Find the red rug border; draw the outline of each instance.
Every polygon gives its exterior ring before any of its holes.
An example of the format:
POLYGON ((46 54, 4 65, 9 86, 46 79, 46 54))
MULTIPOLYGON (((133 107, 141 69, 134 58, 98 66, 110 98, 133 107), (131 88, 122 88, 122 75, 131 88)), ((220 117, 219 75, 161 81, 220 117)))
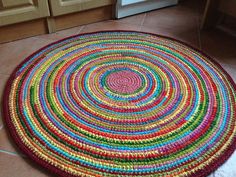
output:
MULTIPOLYGON (((230 82, 233 86, 236 91, 236 85, 232 78, 228 73, 218 62, 208 55, 195 47, 194 47, 187 43, 171 37, 166 36, 148 32, 137 31, 131 30, 104 30, 98 31, 78 34, 67 37, 54 42, 47 45, 39 49, 30 55, 25 59, 14 69, 9 78, 5 86, 4 93, 2 100, 2 111, 4 119, 5 124, 7 125, 7 129, 10 135, 22 153, 23 152, 26 156, 28 156, 30 160, 36 162, 41 168, 43 167, 53 174, 61 175, 59 176, 64 177, 75 177, 75 176, 63 171, 52 165, 40 159, 31 152, 22 142, 18 136, 10 120, 10 117, 8 105, 9 97, 12 81, 14 80, 16 73, 23 65, 23 64, 31 59, 31 57, 43 50, 55 44, 68 39, 83 35, 90 34, 110 32, 133 32, 152 35, 163 38, 167 39, 172 40, 188 47, 204 56, 213 63, 220 68, 230 82)), ((195 173, 190 176, 192 177, 204 177, 209 175, 213 172, 227 160, 232 154, 236 148, 236 135, 231 144, 220 157, 216 161, 205 168, 206 169, 199 170, 195 173)))

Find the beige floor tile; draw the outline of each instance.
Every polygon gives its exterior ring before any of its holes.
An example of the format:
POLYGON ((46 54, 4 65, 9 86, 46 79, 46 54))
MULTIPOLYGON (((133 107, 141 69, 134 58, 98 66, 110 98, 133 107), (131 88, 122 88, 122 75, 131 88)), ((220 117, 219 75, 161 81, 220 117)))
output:
POLYGON ((85 26, 80 26, 72 28, 71 28, 55 32, 55 33, 41 35, 36 37, 40 38, 49 39, 56 40, 54 41, 60 40, 64 38, 78 34, 84 27, 85 26))
POLYGON ((169 37, 179 40, 188 44, 196 48, 200 48, 199 43, 197 31, 196 29, 190 29, 179 27, 174 29, 170 28, 166 28, 150 26, 142 26, 141 31, 153 33, 169 37))
POLYGON ((193 10, 194 10, 200 14, 202 14, 205 8, 205 7, 207 0, 185 0, 179 3, 181 4, 181 5, 187 8, 189 8, 193 10))
POLYGON ((101 22, 87 25, 82 29, 80 33, 84 33, 91 32, 107 30, 134 30, 136 31, 140 30, 140 26, 139 25, 135 25, 131 24, 121 23, 117 21, 104 21, 106 22, 101 22))
POLYGON ((228 73, 232 78, 236 84, 236 65, 220 63, 221 65, 228 73))
POLYGON ((142 25, 143 21, 144 22, 146 15, 146 13, 142 13, 140 14, 131 16, 119 19, 120 20, 113 20, 115 21, 119 21, 117 22, 123 23, 137 25, 142 25))
POLYGON ((227 64, 231 64, 236 65, 236 39, 233 37, 221 31, 214 29, 215 30, 206 31, 202 31, 201 34, 201 43, 202 51, 203 51, 214 58, 221 63, 227 64))
POLYGON ((10 136, 8 131, 6 127, 3 127, 0 131, 0 150, 1 150, 9 152, 16 154, 22 155, 22 153, 20 152, 10 136))
POLYGON ((145 26, 152 26, 159 27, 174 28, 183 27, 187 28, 191 27, 198 27, 198 18, 199 16, 198 12, 195 8, 183 6, 180 2, 180 4, 176 6, 170 7, 165 8, 149 12, 148 12, 143 24, 145 26))
MULTIPOLYGON (((0 74, 0 108, 2 105, 2 100, 3 98, 2 99, 4 89, 5 87, 5 85, 9 76, 9 75, 0 74)), ((2 111, 0 111, 0 131, 2 126, 3 126, 3 122, 2 111)))
POLYGON ((190 2, 186 1, 182 1, 176 6, 159 9, 154 11, 148 12, 146 16, 142 27, 141 28, 142 31, 154 33, 174 38, 184 42, 196 48, 200 48, 199 41, 199 19, 200 13, 198 7, 201 4, 197 1, 195 0, 190 2))
POLYGON ((52 43, 53 41, 54 40, 41 38, 36 37, 32 37, 30 38, 29 38, 12 42, 1 44, 0 45, 0 74, 11 74, 14 68, 28 56, 37 50, 43 47, 48 44, 52 43))
POLYGON ((32 162, 24 158, 17 156, 9 155, 4 153, 0 153, 0 176, 3 177, 46 177, 53 176, 46 172, 45 172, 40 168, 39 168, 33 164, 32 163, 32 162))

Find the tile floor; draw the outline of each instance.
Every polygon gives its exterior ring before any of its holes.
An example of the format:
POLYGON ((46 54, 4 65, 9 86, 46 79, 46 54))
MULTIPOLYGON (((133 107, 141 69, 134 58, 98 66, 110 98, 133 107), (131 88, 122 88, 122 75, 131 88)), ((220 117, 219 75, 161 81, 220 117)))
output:
MULTIPOLYGON (((214 58, 225 68, 236 82, 236 38, 235 38, 215 29, 210 31, 205 31, 203 32, 199 30, 200 22, 202 15, 204 4, 204 0, 182 0, 179 5, 149 12, 118 20, 110 20, 77 27, 65 30, 52 34, 47 34, 16 41, 3 44, 0 44, 0 97, 2 96, 5 83, 10 74, 17 65, 27 56, 36 50, 50 43, 71 35, 87 32, 102 30, 135 30, 155 33, 172 37, 180 40, 200 49, 214 58)), ((24 177, 29 176, 40 177, 53 176, 40 168, 29 162, 27 158, 20 153, 11 141, 2 121, 2 116, 0 112, 0 177, 24 177)), ((227 162, 216 171, 209 176, 211 177, 236 177, 236 151, 227 162)))

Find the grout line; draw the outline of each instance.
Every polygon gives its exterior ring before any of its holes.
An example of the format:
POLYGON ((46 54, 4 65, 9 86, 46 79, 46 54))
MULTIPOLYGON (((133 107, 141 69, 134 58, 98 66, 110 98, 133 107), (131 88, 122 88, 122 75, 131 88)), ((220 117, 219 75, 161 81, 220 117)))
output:
MULTIPOLYGON (((116 19, 117 23, 123 24, 130 25, 134 26, 139 27, 140 30, 141 26, 142 25, 134 24, 126 22, 119 21, 119 18, 117 21, 116 19)), ((115 20, 107 20, 110 22, 111 22, 115 20)))
POLYGON ((147 15, 147 13, 145 13, 143 18, 141 22, 141 26, 143 26, 145 20, 147 15))
POLYGON ((84 25, 78 30, 77 34, 81 34, 79 33, 84 29, 86 25, 84 25))
POLYGON ((226 33, 235 37, 236 37, 236 32, 233 30, 229 28, 225 27, 221 25, 216 26, 216 29, 218 29, 226 33))
POLYGON ((197 40, 199 49, 202 50, 201 37, 201 26, 200 11, 200 6, 198 10, 197 9, 197 14, 199 14, 195 17, 195 19, 196 17, 195 22, 197 25, 196 24, 197 36, 197 40))
POLYGON ((201 36, 201 33, 200 24, 198 24, 197 34, 198 38, 197 36, 199 45, 200 50, 202 50, 201 36))
POLYGON ((148 13, 145 13, 140 25, 139 30, 140 32, 142 29, 142 27, 146 18, 147 14, 148 13))
POLYGON ((12 152, 4 150, 0 150, 0 153, 8 154, 9 155, 16 156, 27 157, 25 155, 16 153, 14 152, 12 152))
POLYGON ((5 125, 1 125, 0 128, 0 130, 2 130, 4 126, 5 125))
POLYGON ((142 33, 143 26, 140 26, 139 31, 141 31, 142 33))
POLYGON ((0 71, 0 75, 10 76, 10 74, 2 73, 0 71))

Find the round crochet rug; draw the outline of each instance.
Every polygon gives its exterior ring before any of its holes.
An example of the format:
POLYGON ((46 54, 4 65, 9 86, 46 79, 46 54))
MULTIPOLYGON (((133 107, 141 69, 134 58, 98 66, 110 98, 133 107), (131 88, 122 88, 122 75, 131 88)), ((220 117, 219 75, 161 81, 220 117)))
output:
POLYGON ((4 114, 10 133, 21 150, 32 159, 42 166, 61 176, 174 176, 206 176, 222 164, 234 152, 236 141, 236 87, 230 76, 215 62, 200 52, 176 40, 152 34, 132 31, 104 31, 73 36, 51 44, 34 53, 15 69, 8 82, 4 96, 4 114))

